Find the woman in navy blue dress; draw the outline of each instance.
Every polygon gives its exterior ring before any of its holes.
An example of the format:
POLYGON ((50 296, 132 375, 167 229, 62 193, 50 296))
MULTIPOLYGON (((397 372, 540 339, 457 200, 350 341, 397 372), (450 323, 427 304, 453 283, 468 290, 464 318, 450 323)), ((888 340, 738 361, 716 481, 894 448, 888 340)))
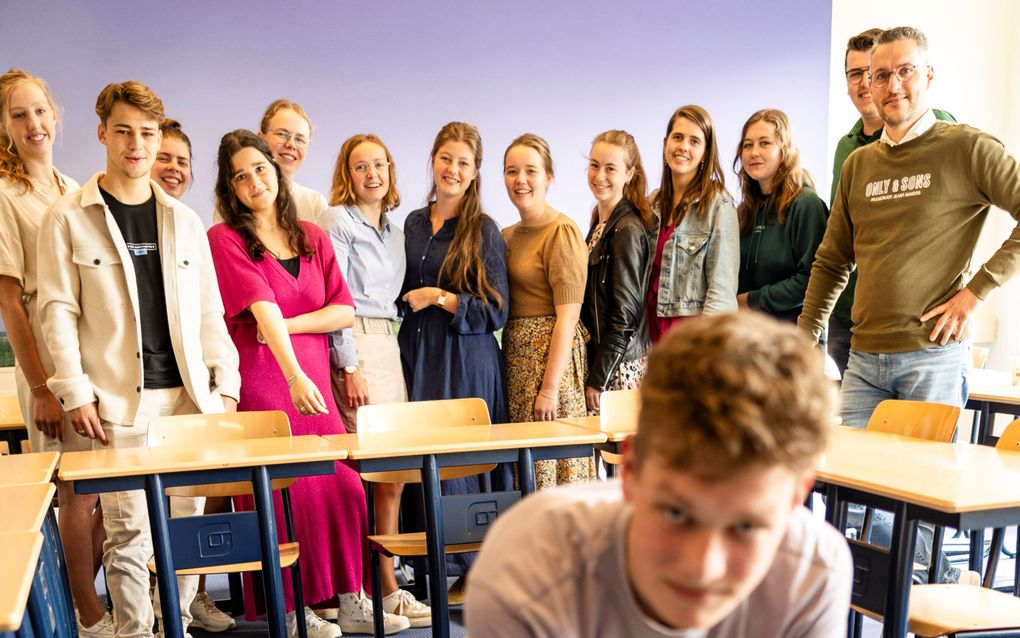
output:
MULTIPOLYGON (((480 196, 481 139, 478 130, 468 123, 452 122, 440 129, 431 151, 432 183, 428 206, 410 213, 404 225, 407 266, 400 303, 403 322, 397 337, 410 401, 479 397, 487 401, 492 423, 507 422, 508 410, 502 355, 493 333, 504 326, 508 312, 508 286, 505 259, 505 246, 496 223, 482 211, 480 196)), ((443 494, 478 492, 476 478, 443 481, 443 494)), ((463 575, 472 555, 448 556, 450 575, 463 575)), ((509 468, 501 466, 493 478, 493 489, 512 489, 509 468)))

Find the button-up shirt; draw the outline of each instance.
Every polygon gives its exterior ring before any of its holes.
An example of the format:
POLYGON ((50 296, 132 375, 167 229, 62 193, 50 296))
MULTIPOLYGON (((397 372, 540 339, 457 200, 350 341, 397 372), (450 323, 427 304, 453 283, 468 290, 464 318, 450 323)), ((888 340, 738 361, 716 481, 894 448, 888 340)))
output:
POLYGON ((879 141, 891 147, 906 143, 918 137, 933 127, 937 120, 936 116, 932 110, 928 109, 907 131, 898 142, 892 140, 888 133, 888 127, 883 127, 883 132, 879 141))

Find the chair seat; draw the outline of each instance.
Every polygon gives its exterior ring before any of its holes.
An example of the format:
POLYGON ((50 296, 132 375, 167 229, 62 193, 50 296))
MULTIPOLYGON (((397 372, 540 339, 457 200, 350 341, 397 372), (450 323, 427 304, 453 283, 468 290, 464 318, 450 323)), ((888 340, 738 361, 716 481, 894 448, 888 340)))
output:
MULTIPOLYGON (((246 562, 176 570, 179 576, 246 572, 261 570, 263 564, 259 561, 246 562)), ((279 550, 280 564, 281 568, 290 567, 297 561, 299 554, 299 544, 295 542, 279 544, 279 550)), ((148 568, 151 573, 156 574, 156 566, 154 560, 148 563, 148 568)))
MULTIPOLYGON (((390 556, 410 557, 427 555, 426 537, 424 532, 386 535, 368 535, 368 540, 375 550, 390 556)), ((445 546, 445 553, 463 553, 480 551, 482 543, 469 543, 449 545, 445 546)))
MULTIPOLYGON (((420 470, 396 470, 392 471, 360 473, 363 480, 374 483, 393 483, 416 484, 422 481, 420 470)), ((478 465, 456 466, 443 467, 439 469, 440 480, 448 480, 473 476, 490 472, 495 468, 497 464, 482 464, 478 465)))
MULTIPOLYGON (((1017 628, 1020 624, 1020 599, 1004 593, 974 585, 946 584, 912 585, 911 589, 908 631, 925 638, 954 634, 959 632, 1017 628)), ((883 617, 853 605, 854 610, 881 622, 883 617)))
POLYGON ((612 465, 621 465, 623 462, 623 455, 618 453, 609 452, 605 450, 601 450, 600 452, 605 463, 612 465))

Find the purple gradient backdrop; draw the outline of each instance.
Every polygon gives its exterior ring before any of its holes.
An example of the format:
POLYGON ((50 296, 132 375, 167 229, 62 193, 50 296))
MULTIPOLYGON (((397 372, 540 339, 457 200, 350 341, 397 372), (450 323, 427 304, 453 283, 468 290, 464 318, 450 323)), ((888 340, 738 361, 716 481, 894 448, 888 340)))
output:
POLYGON ((117 0, 37 1, 5 4, 0 32, 4 68, 20 66, 47 79, 64 107, 64 129, 54 155, 59 168, 81 181, 104 166, 104 154, 95 137, 94 98, 106 82, 137 78, 153 87, 165 101, 168 115, 181 120, 194 143, 196 182, 184 200, 210 221, 216 145, 223 132, 240 127, 256 128, 265 105, 279 96, 302 102, 315 124, 315 135, 298 182, 325 192, 341 140, 357 132, 377 132, 393 151, 403 203, 396 220, 423 202, 427 183, 427 155, 436 131, 447 120, 464 119, 480 127, 487 151, 482 170, 484 206, 503 226, 517 219, 501 180, 501 156, 508 142, 523 131, 545 135, 552 147, 558 175, 549 199, 585 227, 593 202, 585 181, 585 157, 592 137, 608 128, 625 128, 637 137, 652 186, 658 185, 664 122, 676 106, 693 102, 705 106, 716 120, 725 172, 734 191, 731 163, 742 123, 752 111, 769 106, 788 111, 805 166, 819 178, 828 168, 826 141, 831 3, 814 0, 697 2, 513 1, 448 0, 440 2, 294 2, 189 0, 163 3, 117 0))

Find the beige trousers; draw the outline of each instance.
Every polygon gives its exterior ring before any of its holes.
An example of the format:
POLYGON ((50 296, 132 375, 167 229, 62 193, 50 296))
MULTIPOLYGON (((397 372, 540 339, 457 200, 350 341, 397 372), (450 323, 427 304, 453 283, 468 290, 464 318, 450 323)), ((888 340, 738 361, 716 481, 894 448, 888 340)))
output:
MULTIPOLYGON (((395 327, 396 323, 387 319, 356 317, 352 331, 359 358, 358 364, 368 386, 369 403, 376 404, 406 402, 408 398, 401 362, 395 327)), ((332 370, 333 393, 347 432, 352 433, 357 431, 356 411, 345 404, 342 390, 346 382, 346 374, 341 370, 332 370)))
MULTIPOLYGON (((113 617, 117 638, 151 638, 154 619, 161 616, 158 590, 154 600, 150 598, 148 562, 153 556, 152 539, 144 490, 101 493, 106 540, 103 547, 103 562, 113 609, 113 617)), ((198 409, 183 388, 144 390, 141 400, 138 423, 146 424, 156 416, 197 413, 198 409)), ((102 425, 110 446, 116 448, 142 447, 147 445, 148 425, 124 426, 103 421, 102 425)), ((192 618, 189 608, 198 588, 198 576, 178 577, 182 622, 186 632, 192 618)), ((205 499, 171 497, 170 505, 171 517, 201 515, 205 499)), ((104 449, 97 439, 93 449, 104 449)))

